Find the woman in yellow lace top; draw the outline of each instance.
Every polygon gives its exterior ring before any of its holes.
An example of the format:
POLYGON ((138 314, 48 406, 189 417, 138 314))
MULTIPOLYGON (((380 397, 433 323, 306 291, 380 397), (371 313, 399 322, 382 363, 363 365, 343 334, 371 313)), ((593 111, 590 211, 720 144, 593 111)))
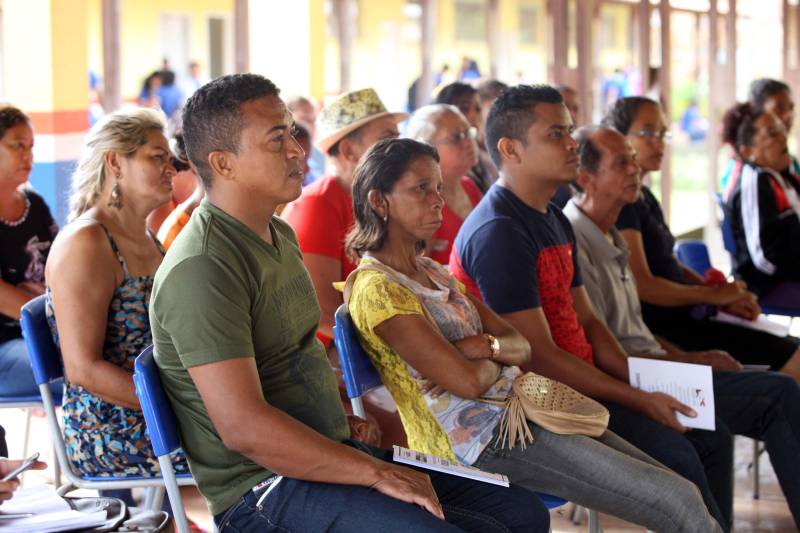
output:
POLYGON ((441 221, 443 203, 437 153, 434 147, 408 139, 379 141, 363 158, 356 172, 352 189, 356 224, 346 243, 349 252, 362 260, 345 289, 349 310, 362 342, 396 402, 412 449, 468 463, 484 470, 506 474, 511 481, 530 490, 550 493, 659 531, 721 531, 708 513, 696 487, 609 431, 597 439, 580 435, 558 435, 529 422, 535 440, 525 448, 506 449, 495 439, 503 409, 480 401, 481 396, 505 397, 520 366, 532 356, 528 343, 515 329, 472 296, 439 264, 421 255, 425 240, 433 236, 441 221))

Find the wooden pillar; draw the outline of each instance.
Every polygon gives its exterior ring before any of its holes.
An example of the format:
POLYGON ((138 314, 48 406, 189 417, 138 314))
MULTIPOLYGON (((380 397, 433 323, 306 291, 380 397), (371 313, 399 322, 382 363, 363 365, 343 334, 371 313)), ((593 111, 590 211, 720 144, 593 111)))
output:
POLYGON ((650 0, 640 0, 637 12, 638 28, 638 38, 637 43, 639 51, 638 61, 642 87, 642 94, 645 94, 649 88, 650 83, 651 47, 651 29, 650 25, 651 9, 650 0))
POLYGON ((250 60, 249 17, 249 0, 235 0, 234 9, 234 36, 235 40, 234 61, 234 68, 236 73, 247 73, 250 69, 250 60))
POLYGON ((794 44, 790 40, 791 18, 791 8, 789 4, 789 0, 782 0, 782 7, 783 39, 783 59, 782 67, 784 80, 789 80, 793 73, 792 71, 794 66, 790 62, 790 56, 793 56, 794 44))
POLYGON ((121 89, 121 76, 120 67, 121 63, 120 48, 120 0, 102 0, 102 28, 103 50, 103 84, 102 105, 105 112, 112 112, 121 107, 122 102, 121 89))
POLYGON ((728 0, 728 13, 725 26, 726 32, 726 84, 728 89, 727 93, 728 105, 732 105, 736 100, 736 81, 737 77, 736 70, 736 55, 737 43, 736 39, 737 17, 737 4, 736 0, 728 0))
POLYGON ((693 43, 695 47, 694 79, 699 82, 701 75, 702 68, 701 49, 700 43, 701 41, 701 13, 695 13, 693 18, 695 18, 693 43))
POLYGON ((433 58, 435 37, 436 19, 436 0, 421 0, 420 4, 422 9, 420 21, 421 27, 421 42, 420 46, 421 60, 421 76, 417 88, 416 100, 418 108, 430 102, 434 88, 433 79, 433 58))
POLYGON ((567 82, 568 60, 568 34, 567 11, 567 0, 551 0, 550 3, 552 22, 552 47, 553 53, 551 71, 551 79, 555 84, 567 82))
POLYGON ((351 86, 351 63, 353 42, 354 40, 353 24, 356 19, 354 8, 353 10, 352 0, 334 0, 334 11, 336 19, 339 50, 339 73, 340 83, 339 92, 344 93, 350 90, 351 86))
POLYGON ((500 51, 501 21, 500 23, 500 0, 489 0, 488 4, 487 21, 487 42, 489 54, 490 66, 490 76, 495 79, 499 77, 500 51))
MULTIPOLYGON (((795 31, 794 33, 795 41, 789 45, 795 50, 794 57, 795 61, 794 68, 794 77, 790 79, 796 84, 800 79, 800 5, 796 5, 788 11, 794 15, 794 26, 795 31)), ((799 147, 800 145, 800 127, 794 127, 794 133, 799 147)))
MULTIPOLYGON (((661 33, 660 37, 661 49, 661 64, 659 80, 660 90, 660 99, 666 116, 668 127, 672 125, 671 94, 671 8, 669 0, 660 0, 659 10, 661 23, 661 33)), ((672 184, 671 175, 671 147, 666 145, 661 174, 661 202, 666 220, 670 221, 672 184)))
MULTIPOLYGON (((709 100, 708 104, 709 116, 708 146, 709 170, 707 185, 709 196, 707 203, 709 213, 714 213, 716 209, 716 203, 713 199, 713 195, 717 193, 719 170, 718 162, 721 143, 717 125, 720 124, 722 113, 722 97, 719 89, 720 83, 719 46, 719 28, 718 0, 709 0, 708 22, 709 26, 708 74, 709 80, 709 100)), ((718 224, 715 216, 709 216, 706 225, 705 235, 718 231, 718 224)))
POLYGON ((578 54, 577 81, 577 89, 580 105, 580 115, 579 119, 581 124, 591 124, 593 120, 593 105, 594 101, 592 87, 594 76, 593 33, 594 8, 595 0, 579 0, 577 4, 576 16, 577 50, 578 54))

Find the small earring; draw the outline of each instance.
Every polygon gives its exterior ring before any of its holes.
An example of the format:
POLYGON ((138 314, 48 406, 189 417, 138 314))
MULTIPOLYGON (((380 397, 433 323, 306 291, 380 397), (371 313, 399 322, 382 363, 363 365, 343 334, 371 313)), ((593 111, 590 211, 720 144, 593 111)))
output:
MULTIPOLYGON (((121 189, 120 189, 118 181, 117 181, 111 191, 107 206, 111 208, 119 209, 123 206, 121 189)), ((118 180, 119 175, 115 176, 118 180)))

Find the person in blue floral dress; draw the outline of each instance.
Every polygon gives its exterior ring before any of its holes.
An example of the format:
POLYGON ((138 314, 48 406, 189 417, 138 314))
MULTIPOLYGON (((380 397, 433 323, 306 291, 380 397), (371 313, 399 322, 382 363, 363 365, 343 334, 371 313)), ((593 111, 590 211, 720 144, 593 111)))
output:
MULTIPOLYGON (((153 279, 164 253, 153 234, 146 229, 146 217, 152 210, 170 199, 174 168, 165 136, 163 114, 151 109, 134 109, 117 112, 101 119, 87 135, 81 160, 73 176, 70 221, 53 244, 46 268, 48 318, 51 330, 62 351, 67 385, 63 405, 64 432, 68 457, 77 472, 94 476, 153 476, 160 472, 135 391, 132 375, 135 357, 151 343, 148 309, 153 279)), ((188 472, 183 454, 175 454, 173 464, 177 472, 188 472)))

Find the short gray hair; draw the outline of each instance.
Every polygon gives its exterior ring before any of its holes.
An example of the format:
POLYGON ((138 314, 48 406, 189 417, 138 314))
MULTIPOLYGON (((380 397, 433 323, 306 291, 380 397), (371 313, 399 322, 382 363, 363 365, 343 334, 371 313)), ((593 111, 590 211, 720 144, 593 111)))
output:
POLYGON ((406 130, 406 137, 415 140, 432 144, 432 140, 438 130, 438 125, 440 118, 446 114, 451 113, 455 114, 463 118, 462 114, 456 106, 448 104, 431 104, 422 107, 415 111, 409 120, 406 130))

